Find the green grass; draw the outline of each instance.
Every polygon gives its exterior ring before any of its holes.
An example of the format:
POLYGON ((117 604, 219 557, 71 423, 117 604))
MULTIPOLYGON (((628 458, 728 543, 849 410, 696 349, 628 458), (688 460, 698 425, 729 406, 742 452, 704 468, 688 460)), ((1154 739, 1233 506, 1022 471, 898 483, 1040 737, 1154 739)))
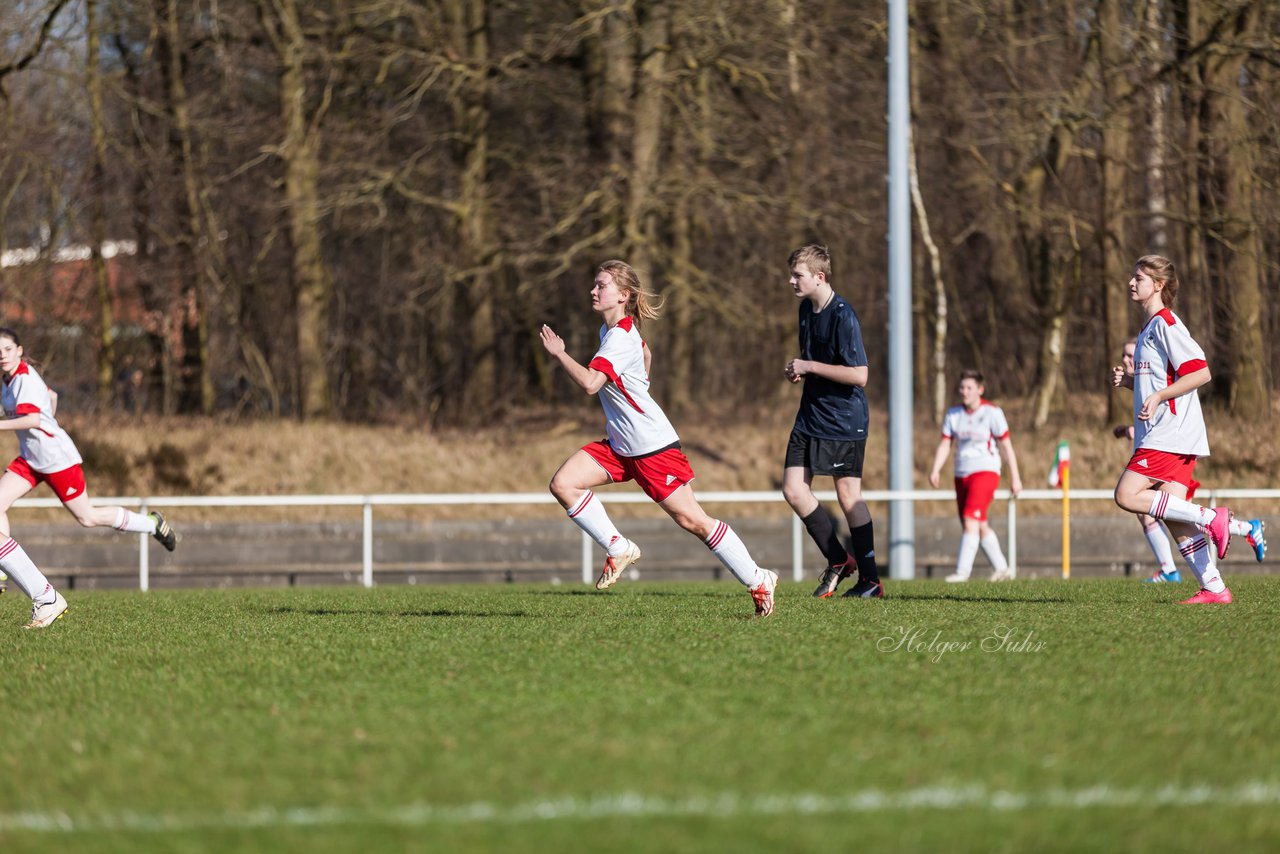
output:
POLYGON ((746 592, 729 584, 622 584, 606 595, 575 587, 481 586, 73 594, 69 615, 46 632, 23 632, 27 601, 14 593, 0 601, 0 674, 5 729, 0 760, 0 851, 147 851, 838 850, 1212 850, 1280 847, 1280 739, 1276 739, 1280 578, 1237 578, 1232 607, 1178 607, 1170 603, 1193 589, 1122 581, 892 584, 883 602, 814 601, 807 585, 783 585, 775 617, 754 621, 746 592), (887 650, 905 631, 935 650, 887 650), (984 651, 1003 626, 1021 650, 984 651), (937 643, 972 644, 937 656, 937 643))

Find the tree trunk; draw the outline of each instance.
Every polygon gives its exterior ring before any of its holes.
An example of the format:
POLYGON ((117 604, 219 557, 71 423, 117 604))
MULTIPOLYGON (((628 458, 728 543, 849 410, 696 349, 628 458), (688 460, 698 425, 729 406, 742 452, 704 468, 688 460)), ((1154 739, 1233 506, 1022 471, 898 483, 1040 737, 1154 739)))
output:
POLYGON ((458 143, 454 148, 454 159, 461 176, 455 227, 458 238, 454 260, 459 269, 453 273, 451 287, 457 290, 458 328, 466 330, 464 351, 456 355, 462 362, 462 388, 456 398, 463 404, 459 413, 464 419, 488 416, 499 401, 497 373, 495 304, 503 299, 502 276, 491 264, 494 255, 487 190, 490 109, 489 104, 489 36, 487 0, 447 0, 445 7, 453 53, 460 58, 463 66, 451 100, 458 143))
POLYGON ((327 343, 332 285, 323 255, 322 216, 319 191, 320 149, 319 115, 313 115, 308 107, 308 90, 305 64, 307 48, 297 0, 259 0, 259 11, 280 62, 280 104, 284 136, 278 151, 285 164, 284 200, 291 241, 291 269, 296 295, 295 319, 300 417, 304 418, 327 417, 332 411, 332 393, 328 370, 327 343))
POLYGON ((99 71, 100 53, 100 36, 97 17, 98 0, 86 0, 87 55, 86 68, 91 121, 91 134, 93 155, 90 173, 90 259, 98 305, 97 403, 99 413, 107 413, 112 405, 115 375, 115 351, 114 324, 109 272, 101 251, 107 238, 105 201, 106 185, 105 167, 107 155, 106 131, 103 110, 101 75, 99 71))
MULTIPOLYGON (((1166 111, 1170 86, 1164 80, 1156 80, 1149 88, 1147 127, 1139 136, 1145 137, 1146 207, 1148 215, 1147 224, 1147 242, 1150 252, 1167 256, 1170 241, 1168 231, 1166 172, 1167 120, 1166 111)), ((1155 73, 1170 57, 1165 38, 1144 38, 1146 49, 1152 52, 1146 65, 1148 72, 1155 73)), ((1160 33, 1165 31, 1160 3, 1147 3, 1146 33, 1160 33)))
POLYGON ((653 283, 657 273, 656 199, 661 165, 661 148, 666 120, 667 85, 666 65, 671 35, 670 9, 666 0, 646 0, 638 4, 639 28, 639 71, 636 85, 625 243, 625 254, 645 282, 653 283))
MULTIPOLYGON (((1124 342, 1136 332, 1137 319, 1126 288, 1133 258, 1128 247, 1126 213, 1128 209, 1127 166, 1130 156, 1130 125, 1134 120, 1129 106, 1132 87, 1127 77, 1127 58, 1132 51, 1131 40, 1123 30, 1118 0, 1100 0, 1098 7, 1099 64, 1104 105, 1109 105, 1103 115, 1099 153, 1101 178, 1100 195, 1100 214, 1097 232, 1102 273, 1100 301, 1104 310, 1103 346, 1106 354, 1118 362, 1124 342)), ((1112 425, 1128 421, 1132 416, 1132 393, 1112 388, 1107 397, 1107 423, 1112 425)))
POLYGON ((182 332, 183 352, 179 404, 182 411, 212 414, 215 401, 210 368, 207 288, 205 282, 208 267, 199 197, 197 166, 194 161, 188 94, 184 77, 178 0, 166 0, 164 15, 168 51, 166 68, 171 125, 170 143, 180 168, 184 208, 179 250, 183 259, 181 268, 185 274, 181 281, 185 291, 182 332))
MULTIPOLYGON (((1202 177, 1200 193, 1207 222, 1206 248, 1210 277, 1204 284, 1214 296, 1213 306, 1222 335, 1217 342, 1223 355, 1215 367, 1215 383, 1225 396, 1229 411, 1236 417, 1254 420, 1270 420, 1270 365, 1262 334, 1262 295, 1258 232, 1255 216, 1254 156, 1249 115, 1245 106, 1247 95, 1240 87, 1246 54, 1241 47, 1258 37, 1258 4, 1249 4, 1229 13, 1223 29, 1228 38, 1202 54, 1203 97, 1200 104, 1202 177)), ((1198 7, 1201 14, 1217 16, 1221 10, 1198 7)))

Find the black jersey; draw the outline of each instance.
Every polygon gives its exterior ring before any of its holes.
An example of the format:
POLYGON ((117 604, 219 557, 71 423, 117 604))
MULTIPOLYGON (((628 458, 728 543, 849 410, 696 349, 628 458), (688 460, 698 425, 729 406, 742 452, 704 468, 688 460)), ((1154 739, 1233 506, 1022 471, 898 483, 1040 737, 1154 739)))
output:
MULTIPOLYGON (((865 393, 862 387, 838 383, 813 374, 803 376, 804 389, 794 428, 814 438, 848 441, 866 440, 869 421, 865 393)), ((802 300, 799 306, 799 342, 801 359, 839 366, 858 367, 868 365, 857 314, 850 304, 836 293, 821 312, 815 313, 809 299, 802 300)))

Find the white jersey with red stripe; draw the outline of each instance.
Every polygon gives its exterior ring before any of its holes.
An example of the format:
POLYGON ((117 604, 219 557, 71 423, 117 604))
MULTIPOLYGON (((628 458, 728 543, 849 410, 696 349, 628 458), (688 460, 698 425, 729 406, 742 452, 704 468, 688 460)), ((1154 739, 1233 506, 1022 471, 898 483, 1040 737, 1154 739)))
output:
POLYGON ((38 412, 40 419, 39 427, 16 431, 19 442, 19 453, 35 471, 43 473, 58 472, 83 462, 71 438, 59 425, 53 414, 52 398, 48 387, 36 371, 23 360, 11 376, 6 378, 0 396, 0 407, 9 418, 38 412))
POLYGON ((975 410, 970 411, 963 406, 954 406, 947 411, 942 428, 942 436, 953 441, 955 446, 955 476, 959 479, 978 472, 990 471, 999 474, 1002 468, 998 445, 999 441, 1009 436, 1009 429, 1006 418, 1001 408, 983 399, 975 410))
POLYGON ((598 393, 606 418, 607 437, 615 452, 625 457, 638 457, 660 450, 677 442, 678 435, 662 410, 649 394, 650 383, 644 360, 644 343, 632 317, 625 317, 613 327, 601 326, 601 345, 589 364, 590 368, 604 373, 609 380, 598 393))
POLYGON ((1207 367, 1204 351, 1190 335, 1184 323, 1167 307, 1152 316, 1139 334, 1133 358, 1134 366, 1134 449, 1159 450, 1177 454, 1208 456, 1210 452, 1199 396, 1195 390, 1163 402, 1153 417, 1144 422, 1137 417, 1146 399, 1151 395, 1168 387, 1181 377, 1207 367))

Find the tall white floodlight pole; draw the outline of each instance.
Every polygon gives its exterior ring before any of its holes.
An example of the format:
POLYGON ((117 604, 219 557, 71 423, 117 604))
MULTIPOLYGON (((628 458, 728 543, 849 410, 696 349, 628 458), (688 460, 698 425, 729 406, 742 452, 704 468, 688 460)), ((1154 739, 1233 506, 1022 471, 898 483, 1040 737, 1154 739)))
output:
MULTIPOLYGON (((889 324, 889 488, 895 491, 913 489, 913 392, 912 359, 911 239, 908 162, 910 108, 909 97, 908 0, 889 0, 888 13, 889 48, 888 71, 888 156, 889 324)), ((891 578, 912 579, 915 573, 914 521, 913 503, 908 499, 894 499, 890 508, 889 557, 891 578)))

